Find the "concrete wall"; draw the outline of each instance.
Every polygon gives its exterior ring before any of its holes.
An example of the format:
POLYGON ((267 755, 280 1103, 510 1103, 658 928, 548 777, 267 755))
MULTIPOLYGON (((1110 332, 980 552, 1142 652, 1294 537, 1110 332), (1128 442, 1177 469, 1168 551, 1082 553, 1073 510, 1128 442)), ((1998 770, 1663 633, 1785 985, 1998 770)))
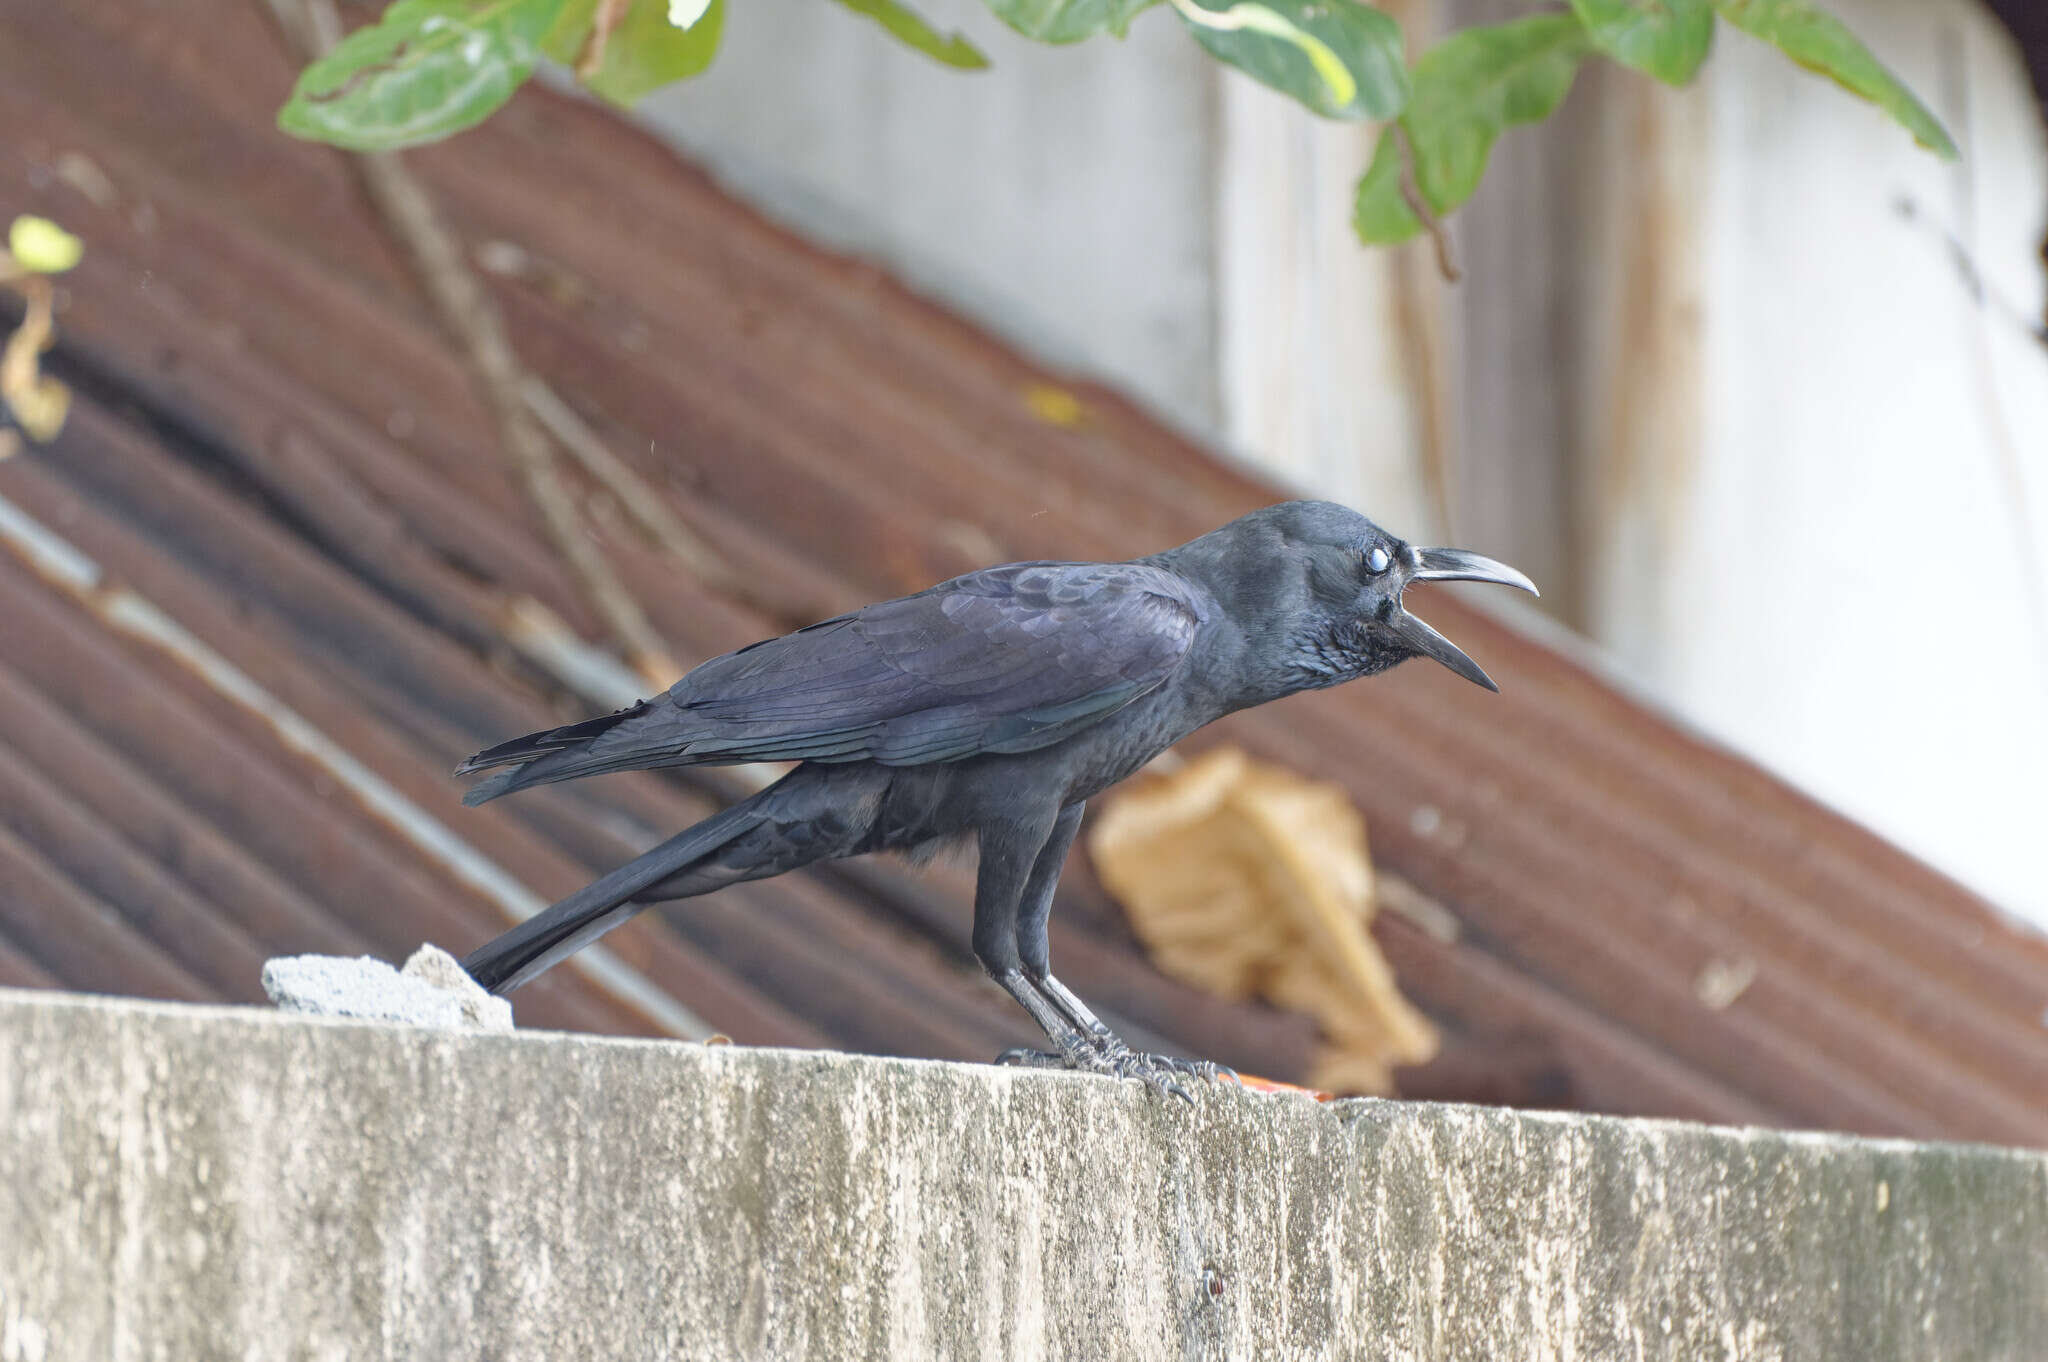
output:
POLYGON ((431 1032, 258 1013, 0 992, 0 1360, 149 1358, 1337 1358, 2038 1359, 2048 1332, 2048 1155, 1412 1104, 1315 1102, 1215 1089, 1190 1110, 1127 1083, 965 1066, 534 1034, 431 1032))

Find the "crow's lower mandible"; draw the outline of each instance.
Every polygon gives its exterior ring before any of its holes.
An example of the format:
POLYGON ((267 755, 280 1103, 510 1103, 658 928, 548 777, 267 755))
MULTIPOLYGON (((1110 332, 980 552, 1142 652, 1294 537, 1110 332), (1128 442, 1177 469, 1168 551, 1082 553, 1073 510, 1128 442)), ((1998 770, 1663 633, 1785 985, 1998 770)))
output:
POLYGON ((611 715, 522 737, 472 756, 457 774, 500 768, 465 794, 472 805, 530 786, 611 771, 668 766, 793 761, 801 763, 773 785, 666 841, 472 953, 463 965, 491 993, 505 993, 647 907, 826 860, 888 849, 916 853, 972 834, 980 850, 972 939, 978 961, 1045 1031, 1053 1052, 1012 1052, 1004 1058, 1137 1078, 1184 1097, 1175 1074, 1215 1075, 1215 1066, 1133 1053, 1050 971, 1047 924, 1057 882, 1087 801, 1199 727, 1240 709, 1376 673, 1421 655, 1490 690, 1494 683, 1468 656, 1402 606, 1403 588, 1413 580, 1477 580, 1536 590, 1513 568, 1461 550, 1410 547, 1347 508, 1321 501, 1268 506, 1170 551, 1119 563, 1027 562, 984 569, 709 660, 662 695, 611 715))

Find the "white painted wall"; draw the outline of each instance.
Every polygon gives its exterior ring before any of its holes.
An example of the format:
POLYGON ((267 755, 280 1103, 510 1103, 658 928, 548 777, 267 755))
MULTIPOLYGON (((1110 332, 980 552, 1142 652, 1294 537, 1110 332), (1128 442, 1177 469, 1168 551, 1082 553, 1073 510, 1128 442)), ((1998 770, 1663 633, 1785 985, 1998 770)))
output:
POLYGON ((1442 353, 1431 264, 1413 251, 1364 251, 1349 224, 1356 183, 1375 146, 1375 128, 1303 117, 1299 105, 1253 81, 1223 77, 1221 135, 1218 141, 1217 367, 1222 439, 1273 473, 1418 535, 1437 521, 1422 455, 1442 434, 1441 378, 1416 361, 1442 353))
POLYGON ((2048 495, 2048 347, 2023 328, 2040 323, 2048 296, 2037 251, 2048 222, 2048 163, 2034 99, 2000 29, 1968 4, 1862 0, 1845 8, 1936 106, 1967 151, 1956 168, 1916 153, 1906 138, 1750 44, 1726 44, 1706 84, 1714 155, 1703 230, 1703 424, 1700 450, 1648 625, 1606 637, 1686 714, 2011 907, 2048 924, 2048 495), (1980 306, 1961 276, 1944 235, 1953 235, 1982 272, 1986 297, 1980 306))
MULTIPOLYGON (((1698 91, 1676 94, 1624 76, 1595 75, 1553 127, 1505 139, 1486 187, 1456 227, 1472 278, 1446 291, 1423 253, 1365 253, 1345 220, 1371 130, 1320 124, 1200 55, 1163 11, 1142 17, 1130 38, 1048 50, 1011 35, 973 0, 934 0, 925 11, 983 44, 996 69, 964 76, 923 61, 820 0, 748 0, 711 75, 656 99, 647 117, 741 191, 815 236, 863 252, 1054 361, 1111 377, 1179 424, 1416 533, 1467 529, 1566 580, 1595 639, 1679 712, 2014 909, 2048 921, 2048 351, 2021 327, 2048 303, 2036 246, 2048 221, 2048 159, 2031 91, 1999 28, 1969 0, 1841 0, 1833 6, 1931 101, 1967 147, 1961 168, 1943 167, 1882 118, 1729 29, 1698 91), (1954 234, 1983 273, 1985 304, 1966 289, 1943 234, 1954 234)), ((1496 0, 1400 0, 1411 34, 1498 13, 1496 0)))
POLYGON ((1054 361, 1111 377, 1185 429, 1210 430, 1217 416, 1212 159, 1216 103, 1211 64, 1165 10, 1142 15, 1125 41, 1104 38, 1053 49, 1017 36, 976 0, 921 0, 917 7, 938 29, 964 31, 992 60, 987 71, 957 72, 907 50, 874 25, 825 0, 746 0, 731 7, 719 58, 703 77, 660 93, 644 105, 644 117, 737 190, 818 240, 869 255, 914 285, 981 318, 1054 361))

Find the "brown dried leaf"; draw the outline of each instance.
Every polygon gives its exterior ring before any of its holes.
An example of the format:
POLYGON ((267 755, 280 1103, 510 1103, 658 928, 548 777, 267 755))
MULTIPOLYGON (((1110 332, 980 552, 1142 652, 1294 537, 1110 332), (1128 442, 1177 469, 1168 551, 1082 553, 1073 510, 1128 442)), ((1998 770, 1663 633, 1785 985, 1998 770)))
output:
POLYGON ((52 319, 53 291, 47 280, 31 275, 17 282, 28 304, 22 322, 0 351, 0 395, 27 437, 41 443, 56 438, 68 413, 70 391, 64 384, 39 372, 39 356, 55 339, 52 319))
POLYGON ((1352 1091, 1390 1091, 1392 1064, 1426 1061, 1438 1047, 1435 1029, 1400 996, 1390 969, 1366 930, 1373 908, 1373 879, 1362 819, 1340 788, 1253 761, 1234 748, 1220 748, 1142 780, 1109 801, 1090 834, 1090 851, 1105 886, 1123 905, 1161 970, 1213 993, 1234 998, 1256 991, 1278 1005, 1316 1016, 1330 1044, 1317 1062, 1317 1085, 1352 1091))

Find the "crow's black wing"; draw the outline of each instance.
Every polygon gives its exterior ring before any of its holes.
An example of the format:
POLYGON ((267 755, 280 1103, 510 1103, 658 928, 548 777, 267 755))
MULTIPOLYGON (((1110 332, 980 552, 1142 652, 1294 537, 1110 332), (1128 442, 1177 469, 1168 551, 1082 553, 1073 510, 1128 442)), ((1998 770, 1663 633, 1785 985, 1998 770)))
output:
POLYGON ((465 771, 522 761, 526 766, 479 784, 469 795, 477 802, 510 789, 604 771, 663 765, 793 760, 870 760, 893 765, 951 761, 983 753, 1020 753, 1053 743, 1126 705, 1170 677, 1187 654, 1202 612, 1187 583, 1165 570, 1141 564, 1024 563, 975 572, 909 597, 878 604, 706 662, 661 696, 612 716, 529 736, 473 756, 465 771))

